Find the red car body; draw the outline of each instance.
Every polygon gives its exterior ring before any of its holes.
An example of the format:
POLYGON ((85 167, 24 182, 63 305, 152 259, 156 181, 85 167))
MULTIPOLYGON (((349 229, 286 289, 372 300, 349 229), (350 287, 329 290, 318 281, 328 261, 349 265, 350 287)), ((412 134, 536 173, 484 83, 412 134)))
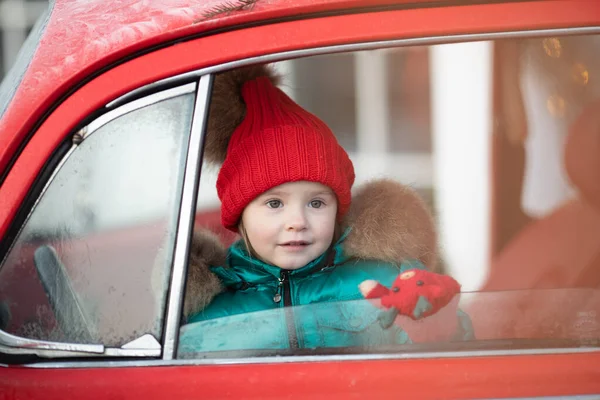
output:
MULTIPOLYGON (((176 0, 123 0, 119 2, 56 0, 30 61, 15 84, 15 89, 0 121, 0 237, 7 240, 7 232, 48 159, 74 128, 104 105, 141 86, 181 73, 253 57, 312 48, 382 40, 437 37, 439 42, 463 40, 457 36, 550 29, 600 26, 600 3, 596 0, 500 1, 356 0, 329 0, 257 1, 242 9, 210 15, 222 1, 193 2, 176 0)), ((423 357, 373 358, 291 358, 285 362, 255 359, 250 362, 213 363, 170 360, 111 361, 97 366, 95 360, 70 359, 67 367, 60 367, 60 360, 41 368, 30 365, 0 365, 0 399, 131 398, 135 399, 234 398, 493 398, 600 394, 600 352, 547 353, 507 352, 495 355, 472 352, 423 357)), ((479 316, 471 315, 476 325, 479 316)))

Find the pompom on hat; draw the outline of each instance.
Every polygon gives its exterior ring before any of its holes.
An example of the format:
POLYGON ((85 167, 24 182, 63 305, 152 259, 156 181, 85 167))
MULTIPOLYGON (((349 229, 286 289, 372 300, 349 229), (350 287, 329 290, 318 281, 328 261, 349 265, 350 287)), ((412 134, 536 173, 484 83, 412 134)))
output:
POLYGON ((317 182, 330 187, 337 196, 338 204, 338 221, 347 213, 351 202, 351 190, 355 177, 353 166, 348 156, 326 124, 314 115, 300 107, 276 86, 277 79, 266 66, 253 66, 223 73, 215 77, 205 149, 205 154, 209 162, 222 164, 217 180, 217 190, 221 203, 221 220, 224 227, 236 233, 240 217, 245 207, 256 197, 275 186, 294 181, 308 181, 317 182))

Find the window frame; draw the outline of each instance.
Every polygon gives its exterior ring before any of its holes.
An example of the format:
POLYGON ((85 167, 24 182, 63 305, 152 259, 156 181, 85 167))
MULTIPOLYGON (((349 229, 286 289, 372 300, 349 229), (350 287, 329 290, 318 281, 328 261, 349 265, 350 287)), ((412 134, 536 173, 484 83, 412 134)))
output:
MULTIPOLYGON (((404 39, 390 40, 367 43, 353 43, 344 45, 310 48, 294 51, 265 55, 232 62, 194 71, 180 75, 176 78, 195 78, 204 74, 216 74, 227 70, 257 63, 267 63, 290 60, 294 58, 386 48, 394 48, 448 43, 467 42, 478 40, 489 40, 513 38, 521 39, 542 37, 550 35, 562 36, 569 34, 600 34, 600 27, 580 28, 556 29, 509 33, 496 33, 472 35, 460 35, 456 37, 442 38, 404 39)), ((560 354, 587 351, 600 353, 600 349, 592 348, 584 350, 571 348, 557 349, 552 348, 528 350, 490 350, 455 352, 435 352, 404 355, 388 354, 378 354, 294 356, 270 357, 258 357, 254 360, 250 358, 232 358, 208 360, 179 360, 175 358, 178 340, 177 331, 174 335, 165 339, 172 347, 174 351, 173 355, 163 354, 163 361, 176 360, 183 364, 191 362, 195 365, 204 364, 253 363, 274 363, 296 361, 310 361, 317 362, 323 360, 373 360, 401 358, 467 357, 472 355, 499 354, 560 354)), ((169 82, 172 78, 167 78, 135 90, 114 101, 115 105, 131 96, 136 96, 145 91, 169 82)), ((187 270, 187 258, 186 265, 174 265, 174 270, 184 275, 187 270), (178 271, 183 268, 183 272, 178 271)), ((174 287, 170 290, 183 290, 184 286, 174 287)), ((195 182, 199 182, 201 175, 201 170, 196 177, 195 182)), ((196 186, 194 198, 198 195, 196 186)))
MULTIPOLYGON (((477 40, 489 40, 513 38, 523 39, 541 37, 551 35, 563 36, 569 34, 600 34, 600 26, 591 28, 579 28, 557 29, 509 33, 495 33, 471 35, 460 35, 452 37, 440 38, 398 39, 366 43, 355 43, 333 46, 319 47, 259 56, 223 64, 182 74, 178 78, 193 78, 207 74, 216 74, 227 70, 257 63, 269 63, 303 57, 368 50, 449 43, 466 42, 477 40)), ((174 335, 165 339, 174 351, 173 355, 163 354, 163 360, 168 361, 174 360, 182 364, 194 363, 194 365, 209 364, 252 363, 270 363, 310 361, 315 362, 326 360, 375 360, 401 358, 428 358, 467 357, 475 355, 496 354, 560 354, 587 351, 600 353, 600 349, 592 348, 584 350, 569 348, 561 349, 509 350, 504 351, 490 350, 451 352, 435 352, 415 354, 408 354, 328 355, 268 357, 219 359, 209 360, 179 360, 175 359, 177 349, 178 337, 177 330, 174 335)), ((167 78, 139 88, 116 100, 115 105, 131 96, 135 96, 157 85, 168 83, 172 78, 167 78)), ((187 267, 187 257, 183 265, 174 265, 174 273, 186 275, 187 267)), ((170 290, 183 291, 185 282, 180 287, 172 286, 170 290)), ((194 180, 197 186, 201 176, 200 170, 194 180)), ((196 193, 194 197, 197 198, 198 187, 195 187, 196 193)), ((178 282, 172 281, 173 286, 178 282)), ((178 318, 182 308, 179 309, 178 318)))
MULTIPOLYGON (((206 75, 193 82, 175 80, 171 87, 158 90, 110 109, 70 135, 71 146, 64 152, 57 152, 49 162, 56 165, 44 182, 41 190, 30 194, 34 199, 33 204, 28 210, 12 240, 0 260, 0 269, 10 254, 22 232, 35 212, 39 203, 65 164, 83 142, 107 124, 127 114, 166 100, 189 94, 194 94, 194 105, 190 128, 182 145, 187 146, 183 174, 188 180, 197 174, 198 155, 202 148, 201 135, 208 111, 206 100, 209 92, 204 87, 212 83, 212 75, 206 75), (198 90, 202 86, 204 90, 198 90)), ((163 344, 158 342, 152 335, 146 334, 118 348, 97 344, 76 343, 31 339, 10 334, 0 329, 0 353, 16 355, 36 355, 40 357, 69 357, 76 356, 95 357, 160 357, 163 351, 163 344)), ((190 227, 182 228, 185 215, 186 205, 195 200, 188 192, 195 189, 183 180, 178 188, 178 208, 174 210, 177 217, 177 237, 189 234, 190 227)), ((172 265, 176 253, 180 259, 182 241, 176 241, 172 246, 177 247, 173 256, 172 265)), ((166 290, 171 286, 171 271, 169 271, 166 290)), ((165 306, 164 317, 171 315, 165 306)))

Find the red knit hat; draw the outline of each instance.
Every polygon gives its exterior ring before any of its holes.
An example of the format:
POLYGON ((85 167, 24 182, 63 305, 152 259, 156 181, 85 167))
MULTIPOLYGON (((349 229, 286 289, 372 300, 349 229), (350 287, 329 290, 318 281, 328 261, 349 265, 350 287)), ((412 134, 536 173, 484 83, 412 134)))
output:
POLYGON ((294 181, 309 181, 321 183, 331 188, 338 198, 338 220, 348 211, 351 201, 351 190, 355 177, 353 166, 348 156, 325 123, 295 103, 266 77, 258 77, 243 84, 241 91, 246 107, 245 117, 233 132, 229 141, 226 156, 217 178, 217 190, 221 203, 221 219, 224 227, 236 232, 240 217, 245 207, 256 197, 275 186, 294 181))

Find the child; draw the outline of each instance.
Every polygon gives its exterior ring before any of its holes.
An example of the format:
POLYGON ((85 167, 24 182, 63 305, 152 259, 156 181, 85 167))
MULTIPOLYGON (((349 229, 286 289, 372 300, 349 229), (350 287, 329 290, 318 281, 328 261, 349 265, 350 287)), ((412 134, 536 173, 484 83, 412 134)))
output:
MULTIPOLYGON (((217 190, 221 203, 221 216, 224 227, 241 235, 241 239, 230 247, 226 256, 216 239, 205 232, 196 232, 192 246, 184 306, 185 325, 181 330, 179 353, 206 351, 368 346, 411 342, 409 336, 399 325, 383 326, 378 320, 379 311, 365 299, 378 282, 389 287, 400 274, 408 270, 434 268, 437 260, 435 231, 431 216, 421 199, 411 190, 395 182, 386 180, 369 183, 351 196, 355 175, 351 161, 330 130, 322 121, 299 106, 275 86, 275 78, 263 65, 226 72, 215 77, 204 156, 211 162, 222 164, 217 181, 217 190)), ((470 335, 468 318, 461 314, 457 317, 455 304, 448 338, 466 338, 470 335)))

